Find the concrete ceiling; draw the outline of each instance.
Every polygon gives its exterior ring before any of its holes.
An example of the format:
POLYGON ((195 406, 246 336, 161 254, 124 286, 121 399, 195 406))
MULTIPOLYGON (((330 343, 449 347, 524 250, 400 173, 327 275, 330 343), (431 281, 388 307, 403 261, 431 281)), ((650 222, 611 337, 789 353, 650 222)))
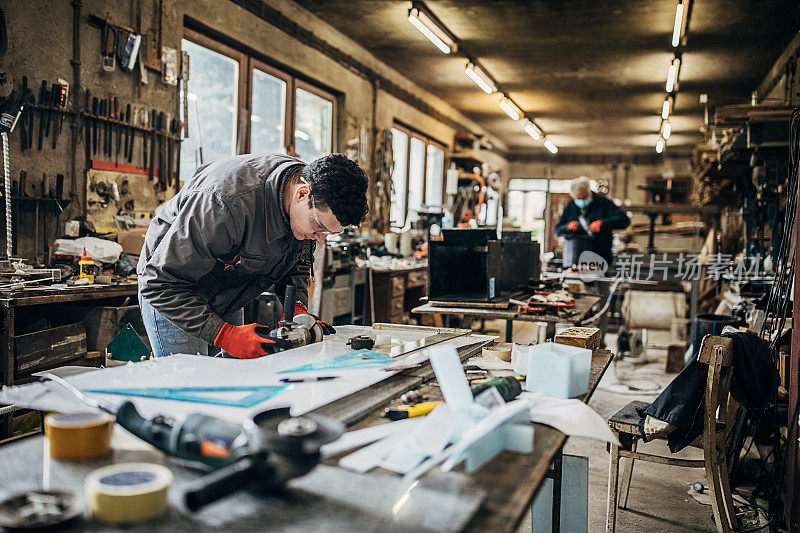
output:
MULTIPOLYGON (((563 153, 598 154, 630 154, 653 153, 660 125, 660 110, 665 94, 666 73, 673 54, 671 39, 677 0, 642 0, 622 2, 588 0, 486 1, 472 0, 426 1, 427 6, 459 40, 466 52, 479 60, 500 85, 547 134, 563 153)), ((703 111, 699 104, 699 94, 708 93, 710 105, 745 102, 800 27, 800 5, 795 1, 695 0, 692 7, 670 137, 667 152, 687 154, 699 139, 703 111)), ((540 154, 546 150, 522 131, 522 123, 512 121, 498 107, 498 95, 486 95, 463 73, 466 60, 462 53, 443 55, 407 21, 411 1, 381 0, 297 0, 301 5, 344 33, 414 82, 442 98, 502 140, 513 154, 540 154)))

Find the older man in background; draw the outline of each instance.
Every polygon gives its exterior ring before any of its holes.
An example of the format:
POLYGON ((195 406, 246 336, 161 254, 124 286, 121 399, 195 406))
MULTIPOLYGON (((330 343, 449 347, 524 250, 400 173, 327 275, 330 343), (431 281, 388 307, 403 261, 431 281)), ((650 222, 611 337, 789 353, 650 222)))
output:
MULTIPOLYGON (((587 249, 599 255, 610 265, 613 261, 612 248, 612 231, 626 228, 630 223, 630 217, 605 196, 590 191, 590 180, 585 177, 580 177, 571 181, 570 194, 573 199, 566 206, 556 227, 556 233, 572 240, 580 239, 584 242, 587 249)), ((565 260, 565 267, 572 265, 567 265, 565 260)))

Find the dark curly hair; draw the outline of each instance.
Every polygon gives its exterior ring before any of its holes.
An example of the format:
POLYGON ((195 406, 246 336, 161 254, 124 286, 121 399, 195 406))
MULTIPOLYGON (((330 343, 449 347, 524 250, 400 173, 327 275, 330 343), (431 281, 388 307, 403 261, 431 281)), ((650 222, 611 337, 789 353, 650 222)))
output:
POLYGON ((368 185, 368 181, 365 172, 354 162, 341 153, 333 153, 317 159, 308 164, 300 174, 308 181, 315 203, 319 207, 328 207, 342 226, 358 225, 365 219, 368 209, 366 194, 368 185))

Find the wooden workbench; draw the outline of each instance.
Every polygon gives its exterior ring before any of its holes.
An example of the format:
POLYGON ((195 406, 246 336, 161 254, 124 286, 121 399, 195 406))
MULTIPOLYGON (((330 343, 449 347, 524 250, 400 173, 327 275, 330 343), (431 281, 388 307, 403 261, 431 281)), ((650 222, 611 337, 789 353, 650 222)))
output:
MULTIPOLYGON (((132 460, 163 463, 170 467, 174 476, 170 499, 172 509, 166 517, 147 524, 148 531, 169 531, 188 529, 195 531, 244 530, 337 530, 400 531, 398 525, 376 517, 355 513, 351 508, 325 507, 322 498, 296 492, 289 498, 261 497, 242 491, 204 509, 201 513, 192 514, 180 509, 180 491, 197 478, 199 473, 166 459, 160 453, 139 451, 133 452, 115 451, 111 456, 84 462, 52 463, 46 468, 48 485, 52 489, 81 493, 84 479, 92 469, 117 461, 132 460), (135 457, 128 457, 127 453, 134 453, 135 457)), ((546 476, 554 476, 554 487, 560 487, 560 469, 550 470, 551 463, 558 466, 566 436, 551 427, 535 424, 534 451, 530 454, 502 452, 468 477, 472 485, 486 492, 486 498, 467 527, 471 531, 512 532, 530 510, 531 502, 546 476)), ((432 380, 434 376, 429 362, 421 367, 407 370, 394 375, 379 383, 313 411, 343 420, 351 429, 385 422, 378 414, 401 394, 432 380)), ((0 497, 5 497, 14 492, 42 487, 43 453, 42 437, 35 437, 0 449, 0 467, 9 483, 0 487, 0 497)), ((588 401, 612 359, 612 353, 596 349, 592 358, 589 387, 583 401, 588 401)), ((485 341, 458 349, 462 362, 480 353, 485 341)), ((75 526, 77 530, 104 531, 102 524, 86 522, 75 526)), ((422 483, 434 480, 438 474, 435 469, 421 478, 422 483)), ((559 504, 560 494, 557 490, 553 498, 554 507, 559 504)), ((555 523, 553 531, 559 531, 555 523)))
MULTIPOLYGON (((16 330, 17 310, 24 307, 45 306, 82 302, 96 302, 100 305, 127 297, 135 297, 137 293, 137 282, 126 282, 115 285, 92 285, 70 286, 62 288, 45 287, 29 288, 6 291, 0 291, 0 370, 3 385, 11 385, 19 383, 16 343, 16 330)), ((0 439, 11 436, 12 415, 1 415, 0 420, 0 439)), ((29 373, 66 363, 67 359, 54 359, 37 362, 36 367, 29 368, 29 373)), ((83 348, 85 354, 85 342, 83 348)), ((67 350, 70 346, 64 346, 67 350)))
POLYGON ((507 309, 497 309, 472 306, 440 306, 427 303, 412 309, 411 313, 446 316, 471 317, 485 319, 498 319, 506 321, 506 342, 512 342, 513 321, 560 323, 566 322, 575 323, 583 319, 601 298, 593 296, 579 296, 575 301, 574 314, 568 317, 563 317, 551 314, 535 314, 531 315, 519 313, 516 305, 512 305, 507 309))

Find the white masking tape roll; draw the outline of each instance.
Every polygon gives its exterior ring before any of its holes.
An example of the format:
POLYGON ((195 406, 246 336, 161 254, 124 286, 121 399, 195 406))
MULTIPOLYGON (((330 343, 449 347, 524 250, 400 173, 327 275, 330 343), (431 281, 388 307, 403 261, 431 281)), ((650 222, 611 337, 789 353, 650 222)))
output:
POLYGON ((96 520, 107 523, 137 523, 157 518, 165 514, 168 509, 167 493, 172 480, 172 473, 164 466, 146 463, 123 463, 100 468, 90 473, 85 482, 85 495, 89 511, 96 520))
POLYGON ((482 353, 483 356, 493 356, 507 362, 511 362, 511 357, 512 351, 510 347, 495 347, 491 348, 483 348, 482 353))

